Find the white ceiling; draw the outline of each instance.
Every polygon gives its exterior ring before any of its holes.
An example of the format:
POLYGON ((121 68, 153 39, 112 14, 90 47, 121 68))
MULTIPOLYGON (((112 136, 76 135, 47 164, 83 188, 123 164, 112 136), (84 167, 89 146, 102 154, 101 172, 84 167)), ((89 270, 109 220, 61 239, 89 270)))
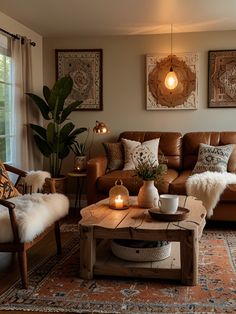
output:
MULTIPOLYGON (((173 25, 173 32, 188 32, 230 30, 236 30, 236 0, 0 0, 0 11, 13 18, 44 37, 59 37, 83 35, 85 36, 114 35, 131 35, 152 34, 169 33, 171 22, 173 25)), ((0 27, 4 27, 0 20, 0 27)))

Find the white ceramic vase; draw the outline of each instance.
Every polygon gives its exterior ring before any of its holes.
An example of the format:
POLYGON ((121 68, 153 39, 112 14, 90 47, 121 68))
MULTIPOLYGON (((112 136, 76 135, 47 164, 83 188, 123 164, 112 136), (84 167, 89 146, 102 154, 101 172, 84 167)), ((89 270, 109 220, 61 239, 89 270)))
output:
POLYGON ((158 206, 159 196, 158 190, 157 189, 154 184, 154 181, 143 181, 143 184, 139 191, 138 196, 138 206, 144 208, 150 208, 158 206))
POLYGON ((87 167, 87 160, 86 156, 76 156, 75 158, 75 162, 74 166, 75 170, 81 171, 85 171, 87 167))

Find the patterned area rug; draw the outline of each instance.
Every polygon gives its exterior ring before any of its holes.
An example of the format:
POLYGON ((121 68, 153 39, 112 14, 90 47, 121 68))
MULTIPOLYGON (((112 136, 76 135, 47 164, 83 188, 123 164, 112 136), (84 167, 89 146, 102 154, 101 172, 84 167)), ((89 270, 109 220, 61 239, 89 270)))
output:
POLYGON ((0 296, 0 310, 22 310, 27 311, 89 313, 169 313, 236 313, 236 231, 213 231, 205 230, 200 244, 199 271, 199 284, 195 286, 183 286, 178 282, 159 280, 113 278, 97 277, 92 280, 83 280, 79 278, 79 254, 78 233, 71 228, 71 239, 64 246, 62 257, 54 256, 46 259, 30 273, 30 288, 26 290, 20 289, 20 280, 13 286, 0 296))

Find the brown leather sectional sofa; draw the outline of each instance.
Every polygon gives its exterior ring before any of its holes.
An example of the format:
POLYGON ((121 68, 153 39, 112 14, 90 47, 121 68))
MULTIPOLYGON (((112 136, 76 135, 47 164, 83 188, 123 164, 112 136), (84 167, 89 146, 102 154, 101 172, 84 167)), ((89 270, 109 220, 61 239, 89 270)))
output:
MULTIPOLYGON (((185 183, 192 171, 197 161, 198 155, 199 144, 203 143, 214 146, 230 144, 236 144, 236 132, 195 132, 187 133, 183 135, 178 132, 163 132, 127 131, 120 134, 118 141, 122 138, 144 142, 156 138, 160 138, 159 149, 167 159, 168 170, 161 182, 157 183, 159 194, 165 193, 178 194, 186 194, 185 183)), ((116 180, 120 178, 128 189, 131 195, 137 195, 142 182, 135 177, 133 170, 115 170, 106 174, 107 162, 107 156, 99 156, 88 161, 87 170, 87 196, 88 204, 94 203, 101 199, 108 197, 110 188, 114 185, 116 180)), ((230 184, 221 196, 221 200, 214 210, 214 215, 210 218, 213 220, 232 221, 236 221, 236 185, 230 184)), ((231 156, 230 161, 231 170, 235 166, 236 173, 236 146, 231 156)))

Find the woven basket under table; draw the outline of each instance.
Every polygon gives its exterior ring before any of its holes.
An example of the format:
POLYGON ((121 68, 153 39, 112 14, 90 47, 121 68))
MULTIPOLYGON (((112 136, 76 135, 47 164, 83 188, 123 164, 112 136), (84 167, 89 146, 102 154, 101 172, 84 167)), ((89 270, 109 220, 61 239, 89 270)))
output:
POLYGON ((157 261, 165 259, 169 257, 171 252, 171 242, 165 241, 157 241, 153 242, 149 241, 122 240, 112 240, 111 245, 111 249, 114 255, 120 258, 128 261, 143 262, 153 261, 157 261))

